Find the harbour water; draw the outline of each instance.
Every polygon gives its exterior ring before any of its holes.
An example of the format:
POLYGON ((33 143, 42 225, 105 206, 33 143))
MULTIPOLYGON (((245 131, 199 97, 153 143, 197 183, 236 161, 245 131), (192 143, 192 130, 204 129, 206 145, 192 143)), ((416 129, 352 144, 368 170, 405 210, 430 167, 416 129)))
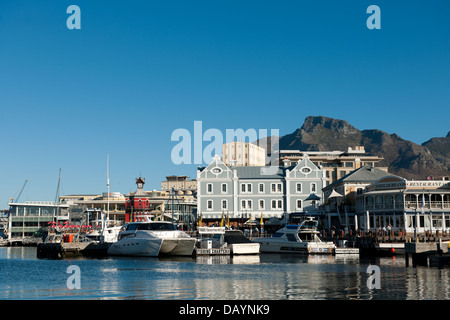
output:
POLYGON ((357 256, 305 255, 294 255, 262 254, 258 256, 240 256, 232 258, 223 256, 168 258, 116 258, 94 259, 82 258, 55 260, 37 259, 35 247, 2 247, 0 251, 0 299, 52 300, 68 300, 129 299, 148 300, 152 299, 169 300, 300 300, 308 299, 329 300, 422 300, 426 299, 445 300, 450 299, 450 267, 440 269, 422 266, 406 266, 403 256, 368 259, 357 256), (380 267, 379 289, 368 287, 369 274, 367 270, 371 264, 380 267), (71 265, 79 267, 79 288, 68 288, 68 280, 72 274, 68 269, 71 265))

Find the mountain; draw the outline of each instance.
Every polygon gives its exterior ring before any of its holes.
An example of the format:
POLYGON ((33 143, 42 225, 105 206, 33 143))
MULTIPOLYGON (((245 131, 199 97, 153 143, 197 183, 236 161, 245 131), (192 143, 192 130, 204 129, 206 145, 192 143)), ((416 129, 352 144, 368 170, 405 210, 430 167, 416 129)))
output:
POLYGON ((382 156, 385 160, 379 165, 388 167, 390 173, 410 179, 425 179, 429 176, 437 177, 450 175, 450 131, 446 138, 434 138, 421 145, 403 139, 396 134, 390 134, 377 129, 365 130, 361 131, 351 125, 347 121, 320 116, 308 116, 301 127, 293 132, 280 138, 279 143, 280 150, 293 149, 305 151, 325 151, 342 150, 359 145, 364 146, 368 155, 382 156))
POLYGON ((430 150, 433 155, 439 162, 443 164, 447 171, 450 171, 450 130, 446 137, 441 137, 433 138, 422 144, 422 145, 430 150))

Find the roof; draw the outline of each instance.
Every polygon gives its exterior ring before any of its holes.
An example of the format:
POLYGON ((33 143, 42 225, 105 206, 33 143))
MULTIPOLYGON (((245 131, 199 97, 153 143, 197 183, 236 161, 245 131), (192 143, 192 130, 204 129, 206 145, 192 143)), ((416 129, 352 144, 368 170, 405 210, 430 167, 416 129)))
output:
POLYGON ((232 170, 236 170, 237 176, 241 179, 279 179, 285 177, 286 173, 286 169, 290 168, 280 167, 258 166, 239 166, 237 167, 233 167, 232 170))
POLYGON ((340 184, 345 183, 353 182, 366 183, 372 183, 384 177, 388 176, 392 176, 392 174, 378 168, 370 166, 363 166, 353 171, 331 184, 324 188, 325 189, 333 188, 340 184))

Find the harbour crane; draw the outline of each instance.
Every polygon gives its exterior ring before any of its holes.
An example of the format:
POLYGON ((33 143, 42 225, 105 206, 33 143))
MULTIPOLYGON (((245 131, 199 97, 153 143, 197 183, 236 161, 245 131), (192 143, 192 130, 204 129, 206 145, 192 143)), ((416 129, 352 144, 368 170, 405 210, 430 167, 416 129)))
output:
POLYGON ((14 199, 12 199, 12 203, 16 203, 18 202, 23 191, 26 184, 27 184, 28 180, 29 179, 26 179, 22 186, 16 195, 14 199))

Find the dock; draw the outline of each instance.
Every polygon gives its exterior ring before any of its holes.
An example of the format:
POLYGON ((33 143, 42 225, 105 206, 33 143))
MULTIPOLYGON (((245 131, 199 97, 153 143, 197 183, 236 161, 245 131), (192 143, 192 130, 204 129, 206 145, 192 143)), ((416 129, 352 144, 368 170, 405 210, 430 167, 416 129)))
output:
POLYGON ((18 238, 4 239, 0 239, 0 247, 2 247, 9 246, 7 247, 16 246, 36 246, 41 239, 39 238, 28 237, 24 238, 18 238))
POLYGON ((203 255, 231 255, 231 250, 228 248, 196 248, 194 251, 194 255, 196 256, 203 255))
POLYGON ((333 253, 336 254, 359 254, 360 252, 359 248, 343 247, 336 247, 333 253))
POLYGON ((444 242, 440 241, 438 242, 409 242, 405 243, 405 257, 406 265, 409 265, 409 258, 411 255, 412 259, 413 265, 442 266, 450 263, 450 259, 448 251, 449 245, 449 241, 444 242))
POLYGON ((49 243, 42 242, 37 245, 37 258, 58 259, 63 258, 70 255, 82 255, 83 251, 90 243, 88 242, 71 242, 49 243))

